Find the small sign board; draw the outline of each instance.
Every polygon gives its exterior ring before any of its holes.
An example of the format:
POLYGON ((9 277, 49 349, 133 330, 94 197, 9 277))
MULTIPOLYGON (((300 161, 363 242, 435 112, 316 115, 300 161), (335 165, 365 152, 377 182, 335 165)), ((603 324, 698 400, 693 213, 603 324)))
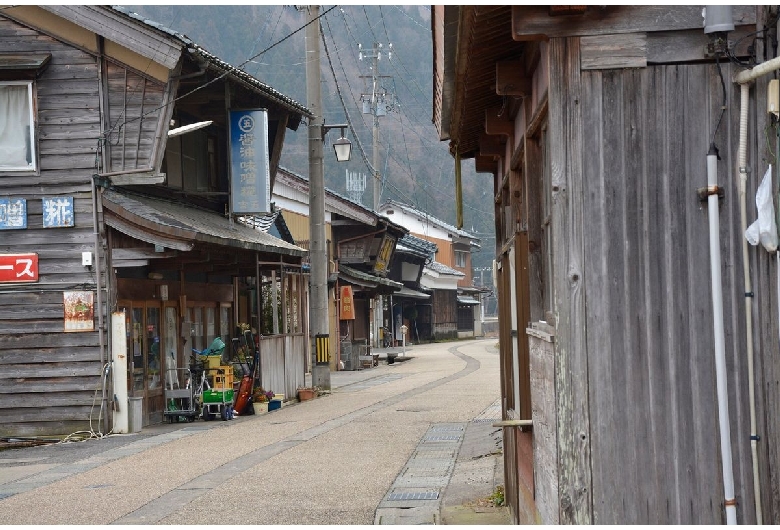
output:
POLYGON ((43 228, 74 227, 74 212, 73 197, 45 197, 42 199, 43 203, 43 228))
POLYGON ((94 331, 94 293, 90 291, 64 291, 64 332, 73 332, 94 331))
POLYGON ((385 274, 388 272, 388 268, 396 242, 396 238, 388 234, 385 234, 380 245, 374 266, 374 272, 381 274, 385 274))
POLYGON ((231 204, 232 213, 240 214, 270 213, 270 171, 268 137, 268 122, 267 111, 263 109, 253 110, 230 110, 231 204))
POLYGON ((0 283, 38 282, 38 255, 34 253, 26 254, 0 254, 0 283))
POLYGON ((355 313, 353 293, 351 286, 340 286, 340 320, 355 320, 355 313))
POLYGON ((27 228, 27 220, 26 199, 18 198, 0 198, 0 230, 19 229, 23 229, 27 228))

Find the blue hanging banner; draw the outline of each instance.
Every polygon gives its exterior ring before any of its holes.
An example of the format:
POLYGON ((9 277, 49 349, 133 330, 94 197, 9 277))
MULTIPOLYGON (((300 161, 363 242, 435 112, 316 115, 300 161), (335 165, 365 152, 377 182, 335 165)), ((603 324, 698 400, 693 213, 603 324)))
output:
POLYGON ((230 111, 231 192, 232 202, 232 214, 253 214, 270 212, 270 172, 268 138, 268 122, 267 111, 263 109, 230 111))

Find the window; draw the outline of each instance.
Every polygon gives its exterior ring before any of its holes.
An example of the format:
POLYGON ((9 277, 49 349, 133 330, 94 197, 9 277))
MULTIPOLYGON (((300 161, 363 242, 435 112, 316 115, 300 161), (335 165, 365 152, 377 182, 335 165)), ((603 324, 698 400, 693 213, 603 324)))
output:
POLYGON ((467 264, 467 253, 463 251, 455 251, 455 266, 459 268, 466 268, 467 264))
POLYGON ((36 170, 34 142, 34 123, 32 93, 32 81, 0 81, 0 171, 32 171, 36 170))

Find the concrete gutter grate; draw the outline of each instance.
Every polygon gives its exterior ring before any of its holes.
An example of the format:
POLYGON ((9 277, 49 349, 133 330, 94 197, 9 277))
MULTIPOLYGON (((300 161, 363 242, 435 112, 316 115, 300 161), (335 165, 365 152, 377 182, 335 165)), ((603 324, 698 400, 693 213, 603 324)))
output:
POLYGON ((445 490, 453 472, 456 458, 465 432, 466 424, 444 423, 431 425, 420 440, 416 449, 378 507, 375 514, 375 524, 437 524, 441 500, 440 496, 445 490))
POLYGON ((387 498, 388 501, 397 501, 420 500, 437 500, 439 497, 439 491, 424 491, 426 492, 398 493, 391 493, 387 498))
POLYGON ((455 436, 444 435, 442 436, 434 436, 426 437, 424 441, 456 441, 460 439, 460 436, 454 435, 455 436))

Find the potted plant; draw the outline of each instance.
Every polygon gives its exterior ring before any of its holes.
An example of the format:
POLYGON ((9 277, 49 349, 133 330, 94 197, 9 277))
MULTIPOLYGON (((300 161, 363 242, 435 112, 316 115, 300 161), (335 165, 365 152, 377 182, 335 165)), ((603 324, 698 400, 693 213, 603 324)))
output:
POLYGON ((266 391, 261 387, 256 387, 253 393, 253 407, 256 414, 260 414, 268 411, 270 402, 273 398, 275 394, 271 391, 266 391))
POLYGON ((298 398, 301 402, 313 399, 315 396, 315 392, 314 388, 308 387, 299 387, 297 390, 298 398))

